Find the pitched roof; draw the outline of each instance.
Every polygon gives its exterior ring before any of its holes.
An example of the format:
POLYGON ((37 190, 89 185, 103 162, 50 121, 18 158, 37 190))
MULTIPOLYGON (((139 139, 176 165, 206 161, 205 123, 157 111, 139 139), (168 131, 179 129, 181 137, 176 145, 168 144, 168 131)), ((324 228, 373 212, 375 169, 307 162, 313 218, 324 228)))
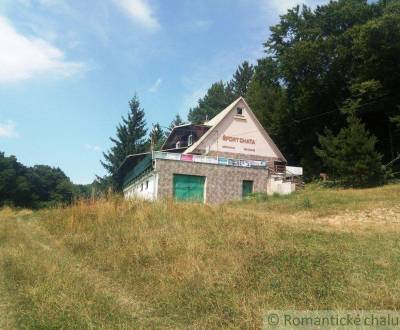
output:
POLYGON ((285 161, 287 161, 276 145, 269 135, 258 120, 247 103, 243 97, 240 97, 233 102, 218 114, 209 121, 204 124, 212 127, 197 141, 184 152, 185 154, 194 152, 194 151, 219 125, 223 120, 236 106, 240 101, 243 101, 249 111, 250 115, 269 144, 278 157, 285 161))

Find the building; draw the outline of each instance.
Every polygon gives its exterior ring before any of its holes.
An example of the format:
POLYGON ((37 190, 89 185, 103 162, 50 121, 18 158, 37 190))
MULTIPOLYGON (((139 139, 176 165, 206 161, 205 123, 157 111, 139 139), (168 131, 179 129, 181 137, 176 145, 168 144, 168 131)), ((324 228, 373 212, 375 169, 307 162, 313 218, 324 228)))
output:
POLYGON ((120 167, 120 173, 123 177, 123 190, 126 198, 139 197, 151 200, 162 198, 170 198, 211 203, 219 203, 243 198, 252 193, 277 193, 286 194, 294 191, 295 185, 292 178, 302 174, 302 169, 293 167, 291 172, 286 171, 286 159, 259 122, 244 99, 240 97, 215 117, 201 125, 189 124, 177 126, 171 132, 160 151, 156 151, 128 156, 120 167))

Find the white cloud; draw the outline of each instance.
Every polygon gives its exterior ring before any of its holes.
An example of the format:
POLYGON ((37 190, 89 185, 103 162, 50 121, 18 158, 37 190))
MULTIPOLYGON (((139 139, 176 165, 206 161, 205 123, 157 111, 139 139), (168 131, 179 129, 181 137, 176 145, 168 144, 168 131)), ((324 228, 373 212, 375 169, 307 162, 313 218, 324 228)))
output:
POLYGON ((2 123, 1 121, 0 124, 0 138, 15 138, 19 137, 19 135, 16 130, 16 123, 10 120, 7 121, 2 123))
POLYGON ((98 152, 99 152, 103 149, 100 146, 96 145, 85 144, 85 147, 86 149, 98 152))
POLYGON ((149 88, 149 92, 156 93, 159 89, 162 82, 161 78, 158 78, 154 84, 149 88))
POLYGON ((18 81, 31 78, 36 75, 52 73, 61 76, 67 77, 86 70, 84 63, 67 61, 63 52, 43 39, 32 37, 27 37, 17 32, 8 20, 4 17, 0 15, 0 83, 18 81))
POLYGON ((135 22, 151 30, 156 30, 160 28, 160 24, 154 14, 153 10, 147 0, 114 0, 115 4, 129 17, 135 22))

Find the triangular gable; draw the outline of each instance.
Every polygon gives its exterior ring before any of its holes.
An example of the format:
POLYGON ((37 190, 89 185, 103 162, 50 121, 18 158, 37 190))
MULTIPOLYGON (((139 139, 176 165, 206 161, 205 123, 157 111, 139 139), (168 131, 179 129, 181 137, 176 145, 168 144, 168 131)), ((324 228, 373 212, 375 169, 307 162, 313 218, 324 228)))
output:
POLYGON ((240 154, 253 155, 257 157, 265 157, 278 158, 287 161, 268 134, 262 126, 242 96, 205 124, 212 126, 199 140, 183 153, 194 153, 206 151, 234 153, 240 154), (239 117, 236 113, 237 106, 243 109, 243 115, 239 117))

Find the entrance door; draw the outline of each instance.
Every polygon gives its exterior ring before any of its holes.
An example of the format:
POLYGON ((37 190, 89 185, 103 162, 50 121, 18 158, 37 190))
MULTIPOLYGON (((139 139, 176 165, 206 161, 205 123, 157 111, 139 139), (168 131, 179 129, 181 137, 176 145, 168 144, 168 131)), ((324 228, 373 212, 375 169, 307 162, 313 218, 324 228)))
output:
POLYGON ((253 191, 253 181, 248 180, 244 180, 242 184, 242 197, 245 198, 250 195, 253 191))
POLYGON ((176 200, 185 201, 191 201, 204 202, 204 189, 205 177, 203 176, 186 175, 178 174, 173 174, 173 195, 176 200))

